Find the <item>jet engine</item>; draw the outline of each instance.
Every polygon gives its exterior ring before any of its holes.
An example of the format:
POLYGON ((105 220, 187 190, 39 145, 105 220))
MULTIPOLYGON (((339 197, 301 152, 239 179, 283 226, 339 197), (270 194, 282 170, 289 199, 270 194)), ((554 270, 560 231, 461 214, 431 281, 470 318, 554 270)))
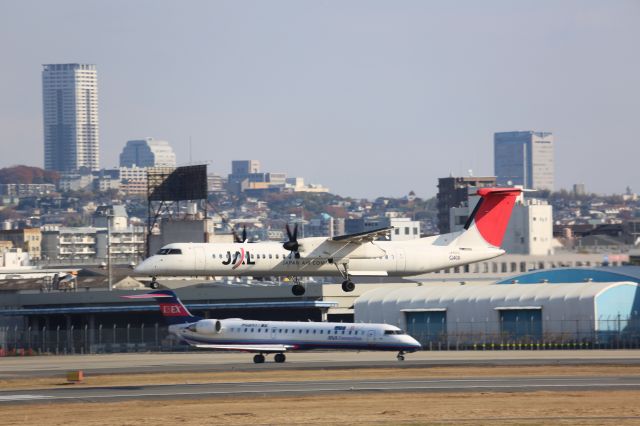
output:
POLYGON ((222 328, 222 324, 220 320, 210 319, 205 319, 197 322, 195 327, 197 333, 206 334, 217 334, 221 332, 222 328))

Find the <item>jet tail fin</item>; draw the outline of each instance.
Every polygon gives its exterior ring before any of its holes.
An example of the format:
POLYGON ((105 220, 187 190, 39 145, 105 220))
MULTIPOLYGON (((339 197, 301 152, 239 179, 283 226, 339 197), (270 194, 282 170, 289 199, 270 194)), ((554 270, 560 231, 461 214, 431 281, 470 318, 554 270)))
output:
POLYGON ((458 243, 479 243, 484 242, 495 247, 500 247, 503 240, 516 199, 523 190, 519 188, 480 188, 476 194, 481 197, 464 226, 465 231, 458 239, 458 243))
POLYGON ((158 290, 152 292, 138 295, 122 296, 121 297, 129 299, 155 299, 159 305, 161 313, 168 325, 182 324, 195 322, 200 320, 202 318, 192 315, 172 290, 158 290))

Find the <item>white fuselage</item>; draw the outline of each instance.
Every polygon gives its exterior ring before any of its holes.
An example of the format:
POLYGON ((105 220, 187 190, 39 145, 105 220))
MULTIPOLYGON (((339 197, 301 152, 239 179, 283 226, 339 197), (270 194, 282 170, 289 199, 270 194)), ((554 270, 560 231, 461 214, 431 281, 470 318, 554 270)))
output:
POLYGON ((237 319, 203 319, 196 322, 170 326, 169 330, 183 340, 192 345, 226 345, 236 347, 243 345, 249 347, 257 345, 284 345, 294 350, 329 349, 382 350, 412 352, 422 348, 417 341, 397 327, 385 324, 365 324, 345 323, 260 321, 237 319))
POLYGON ((503 254, 504 250, 485 244, 456 244, 459 233, 453 233, 407 241, 374 241, 363 244, 345 243, 328 240, 322 237, 301 239, 300 258, 284 249, 280 243, 176 243, 165 246, 159 253, 148 258, 138 265, 136 272, 152 276, 341 276, 340 270, 346 266, 350 276, 411 276, 494 258, 503 254))

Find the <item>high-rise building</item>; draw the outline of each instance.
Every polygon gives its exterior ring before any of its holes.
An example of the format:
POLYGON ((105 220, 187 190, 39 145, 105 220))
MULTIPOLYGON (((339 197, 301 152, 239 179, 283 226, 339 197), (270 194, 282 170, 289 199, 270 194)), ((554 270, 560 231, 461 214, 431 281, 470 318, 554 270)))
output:
POLYGON ((257 160, 232 160, 232 169, 231 174, 228 175, 228 190, 237 194, 244 191, 248 187, 250 183, 261 183, 266 182, 266 178, 265 173, 260 173, 260 162, 257 160))
POLYGON ((163 140, 156 140, 153 138, 150 137, 138 140, 129 140, 120 155, 120 167, 176 167, 176 157, 172 148, 168 142, 163 140))
POLYGON ((91 171, 99 170, 99 134, 97 74, 95 65, 89 64, 47 64, 43 66, 42 77, 43 97, 44 157, 45 169, 68 173, 85 168, 91 171))
POLYGON ((441 234, 451 232, 455 224, 450 223, 450 213, 451 208, 459 207, 468 203, 468 188, 473 187, 477 188, 495 186, 496 182, 496 178, 491 176, 485 177, 472 176, 462 177, 451 177, 439 178, 438 183, 437 205, 438 211, 437 220, 438 218, 438 228, 441 234))
POLYGON ((530 189, 539 189, 554 190, 554 139, 552 133, 548 132, 520 131, 500 132, 494 134, 494 169, 498 185, 520 185, 530 189))

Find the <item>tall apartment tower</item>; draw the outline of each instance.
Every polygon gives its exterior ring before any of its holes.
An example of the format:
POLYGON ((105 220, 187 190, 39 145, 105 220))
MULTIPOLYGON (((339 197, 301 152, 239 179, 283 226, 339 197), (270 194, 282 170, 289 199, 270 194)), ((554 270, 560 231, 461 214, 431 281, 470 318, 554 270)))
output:
POLYGON ((554 190, 554 139, 552 133, 548 132, 520 131, 500 132, 494 134, 494 171, 499 185, 520 185, 530 189, 541 189, 554 190))
POLYGON ((42 72, 45 169, 63 172, 73 172, 83 168, 94 171, 99 169, 99 135, 97 74, 95 65, 89 64, 45 64, 42 72))

